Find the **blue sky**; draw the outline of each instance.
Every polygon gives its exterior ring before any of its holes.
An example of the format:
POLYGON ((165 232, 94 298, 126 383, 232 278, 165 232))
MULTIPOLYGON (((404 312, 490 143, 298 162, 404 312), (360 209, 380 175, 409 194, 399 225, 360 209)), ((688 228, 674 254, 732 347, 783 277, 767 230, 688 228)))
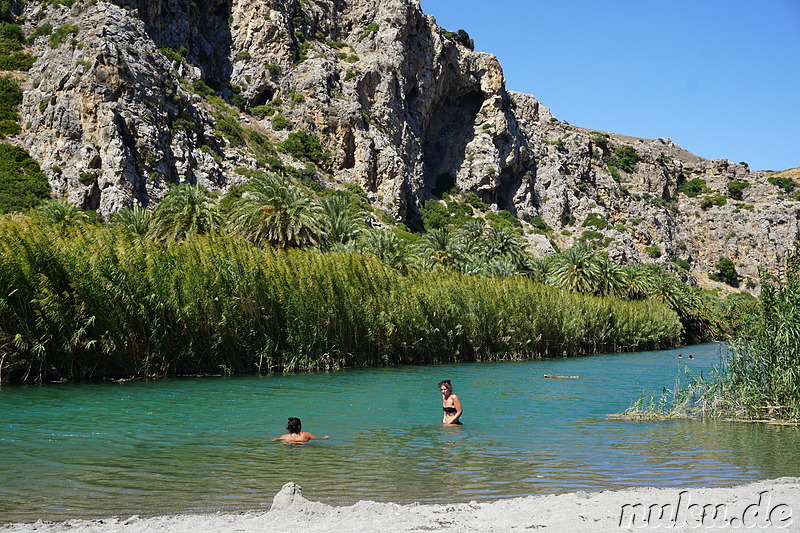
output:
POLYGON ((800 166, 800 0, 549 0, 421 0, 424 13, 435 16, 438 24, 448 30, 465 29, 474 40, 476 50, 495 54, 501 62, 509 89, 533 94, 561 120, 577 126, 646 138, 668 137, 697 156, 747 162, 753 170, 779 170, 800 166))

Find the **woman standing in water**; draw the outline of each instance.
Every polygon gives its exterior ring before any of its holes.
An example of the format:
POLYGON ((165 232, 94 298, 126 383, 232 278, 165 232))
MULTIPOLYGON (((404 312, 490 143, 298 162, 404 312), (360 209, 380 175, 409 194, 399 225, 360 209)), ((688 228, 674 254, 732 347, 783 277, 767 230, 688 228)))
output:
POLYGON ((453 394, 453 389, 450 380, 444 380, 439 383, 439 387, 442 395, 442 403, 444 415, 443 418, 443 423, 447 425, 460 425, 462 424, 459 419, 463 412, 460 400, 457 395, 453 394))

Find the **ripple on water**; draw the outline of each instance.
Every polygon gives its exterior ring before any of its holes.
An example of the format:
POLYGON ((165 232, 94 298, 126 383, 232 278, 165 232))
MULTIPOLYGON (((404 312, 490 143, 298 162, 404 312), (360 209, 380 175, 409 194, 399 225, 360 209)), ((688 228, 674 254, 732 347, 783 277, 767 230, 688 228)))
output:
MULTIPOLYGON (((336 505, 363 499, 404 502, 454 502, 581 490, 591 491, 640 485, 673 486, 724 485, 783 475, 800 475, 800 432, 799 428, 711 422, 624 422, 605 415, 622 411, 644 392, 659 394, 663 387, 671 387, 687 363, 676 359, 677 350, 540 361, 364 369, 327 374, 224 378, 196 378, 120 384, 69 384, 40 387, 4 386, 0 391, 0 521, 59 520, 105 516, 265 508, 286 480, 300 482, 307 497, 336 505), (438 380, 451 379, 464 405, 464 427, 442 427, 438 380), (270 439, 284 432, 287 416, 300 416, 307 431, 334 438, 304 446, 285 446, 270 439), (545 380, 542 374, 581 375, 577 380, 545 380)), ((706 370, 719 359, 716 345, 693 347, 692 369, 706 370)))

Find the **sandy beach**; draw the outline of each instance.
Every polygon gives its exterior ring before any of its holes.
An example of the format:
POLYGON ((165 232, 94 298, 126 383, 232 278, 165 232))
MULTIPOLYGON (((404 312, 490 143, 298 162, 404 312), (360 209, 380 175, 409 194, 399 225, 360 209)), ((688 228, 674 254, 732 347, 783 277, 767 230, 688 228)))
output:
POLYGON ((760 531, 798 531, 800 527, 800 478, 784 478, 731 487, 713 488, 640 488, 592 493, 581 492, 521 497, 481 503, 474 502, 445 505, 414 504, 406 505, 361 501, 351 506, 336 507, 307 499, 298 484, 288 482, 273 499, 269 508, 240 513, 221 513, 147 517, 118 517, 94 520, 72 520, 61 523, 8 524, 0 531, 77 532, 130 533, 151 531, 256 532, 297 530, 307 532, 428 532, 432 531, 451 532, 477 531, 486 532, 539 531, 634 531, 664 529, 672 531, 695 531, 707 529, 756 529, 760 531))

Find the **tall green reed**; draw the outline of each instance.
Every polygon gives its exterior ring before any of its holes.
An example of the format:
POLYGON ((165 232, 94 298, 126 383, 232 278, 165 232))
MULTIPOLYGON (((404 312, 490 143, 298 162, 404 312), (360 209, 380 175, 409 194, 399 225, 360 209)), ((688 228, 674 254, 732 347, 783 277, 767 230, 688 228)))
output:
POLYGON ((46 223, 22 217, 0 218, 0 371, 4 380, 35 381, 168 375, 194 373, 261 372, 333 369, 352 366, 490 360, 571 355, 672 346, 680 341, 681 327, 677 314, 656 301, 630 301, 568 292, 520 277, 492 278, 440 272, 403 274, 376 258, 347 252, 260 249, 245 240, 208 234, 180 242, 153 242, 120 226, 78 226, 55 232, 46 223))
POLYGON ((722 360, 709 377, 686 375, 659 402, 641 400, 626 411, 635 416, 703 417, 761 420, 800 420, 800 254, 794 252, 785 259, 785 267, 780 274, 763 280, 759 308, 746 299, 743 303, 748 313, 734 318, 739 330, 730 342, 722 360))

